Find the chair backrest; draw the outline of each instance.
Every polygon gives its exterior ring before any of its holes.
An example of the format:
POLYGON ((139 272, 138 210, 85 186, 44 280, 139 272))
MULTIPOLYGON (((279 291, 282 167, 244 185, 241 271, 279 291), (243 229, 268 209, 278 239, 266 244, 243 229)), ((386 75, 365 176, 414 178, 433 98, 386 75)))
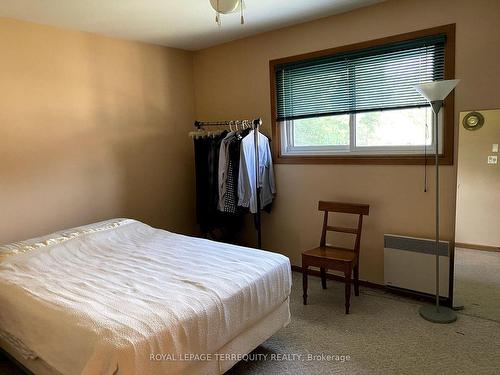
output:
POLYGON ((360 247, 363 218, 364 215, 369 216, 369 205, 366 204, 335 202, 319 201, 318 210, 324 212, 324 216, 321 240, 320 242, 320 246, 326 246, 326 237, 327 231, 341 232, 355 235, 356 236, 354 248, 352 250, 358 254, 360 247), (354 214, 358 215, 358 223, 356 228, 333 226, 328 225, 328 216, 329 212, 337 213, 354 214))

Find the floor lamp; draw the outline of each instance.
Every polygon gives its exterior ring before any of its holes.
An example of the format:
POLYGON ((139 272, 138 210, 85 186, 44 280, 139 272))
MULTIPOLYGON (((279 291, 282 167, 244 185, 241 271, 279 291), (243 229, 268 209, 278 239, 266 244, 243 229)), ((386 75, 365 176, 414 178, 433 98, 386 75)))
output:
POLYGON ((419 311, 420 315, 427 320, 436 323, 449 323, 454 322, 457 318, 456 313, 451 309, 446 307, 440 306, 439 269, 439 249, 440 231, 439 182, 439 128, 438 123, 439 119, 438 114, 443 105, 444 100, 456 86, 460 80, 441 80, 417 85, 415 88, 430 104, 434 113, 435 145, 436 196, 435 220, 435 246, 436 268, 436 299, 435 306, 431 305, 422 306, 419 311))

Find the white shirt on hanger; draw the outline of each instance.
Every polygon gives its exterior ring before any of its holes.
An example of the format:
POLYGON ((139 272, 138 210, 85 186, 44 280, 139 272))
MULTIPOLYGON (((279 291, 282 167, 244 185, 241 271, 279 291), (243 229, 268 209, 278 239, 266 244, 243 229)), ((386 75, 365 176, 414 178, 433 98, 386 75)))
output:
MULTIPOLYGON (((244 207, 248 207, 251 213, 257 213, 257 200, 255 156, 254 135, 254 129, 241 141, 240 156, 240 163, 238 181, 238 205, 244 207)), ((259 132, 259 179, 261 190, 260 199, 262 208, 271 203, 276 192, 272 158, 268 138, 263 134, 259 132)))

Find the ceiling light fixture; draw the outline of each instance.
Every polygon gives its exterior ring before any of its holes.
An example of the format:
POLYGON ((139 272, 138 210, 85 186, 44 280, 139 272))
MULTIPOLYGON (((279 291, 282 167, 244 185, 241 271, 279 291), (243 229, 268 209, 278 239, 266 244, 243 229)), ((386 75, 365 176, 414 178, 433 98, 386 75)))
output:
POLYGON ((216 20, 217 25, 221 26, 221 14, 228 14, 236 12, 239 7, 240 13, 240 22, 243 26, 244 22, 243 7, 244 7, 243 0, 210 0, 210 4, 216 13, 215 22, 216 20))

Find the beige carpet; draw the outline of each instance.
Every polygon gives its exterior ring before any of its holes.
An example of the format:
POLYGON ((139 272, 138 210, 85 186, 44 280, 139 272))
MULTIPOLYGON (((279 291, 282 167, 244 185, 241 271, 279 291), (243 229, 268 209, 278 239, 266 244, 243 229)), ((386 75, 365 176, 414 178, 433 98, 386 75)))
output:
MULTIPOLYGON (((291 302, 292 322, 257 349, 253 354, 266 354, 269 360, 241 362, 230 371, 229 375, 258 374, 274 375, 291 374, 466 374, 498 374, 500 366, 500 323, 471 316, 460 314, 457 322, 450 325, 436 325, 423 320, 417 315, 420 303, 380 291, 362 288, 360 297, 352 297, 351 315, 344 315, 343 285, 332 281, 328 281, 328 291, 321 290, 319 278, 310 277, 310 294, 308 307, 301 304, 301 275, 294 273, 294 284, 291 302), (350 356, 349 361, 339 362, 336 358, 308 360, 307 354, 315 355, 350 356), (295 355, 295 360, 282 360, 277 355, 295 355), (275 355, 274 361, 270 356, 275 355)), ((18 374, 13 365, 0 356, 0 374, 18 374)))
POLYGON ((494 320, 500 322, 500 253, 457 248, 455 251, 455 306, 460 305, 464 306, 463 314, 466 314, 494 320))
POLYGON ((310 305, 302 306, 301 276, 294 273, 294 285, 292 297, 292 323, 258 348, 254 353, 267 354, 269 359, 274 354, 301 354, 301 360, 289 361, 271 361, 241 362, 231 370, 230 375, 243 374, 405 374, 500 374, 500 323, 460 314, 457 322, 450 325, 436 325, 421 319, 418 314, 419 302, 362 287, 360 297, 352 297, 351 314, 344 315, 343 285, 329 280, 327 290, 322 290, 318 278, 310 277, 310 305), (307 361, 307 354, 349 355, 351 359, 345 362, 329 361, 307 361))

